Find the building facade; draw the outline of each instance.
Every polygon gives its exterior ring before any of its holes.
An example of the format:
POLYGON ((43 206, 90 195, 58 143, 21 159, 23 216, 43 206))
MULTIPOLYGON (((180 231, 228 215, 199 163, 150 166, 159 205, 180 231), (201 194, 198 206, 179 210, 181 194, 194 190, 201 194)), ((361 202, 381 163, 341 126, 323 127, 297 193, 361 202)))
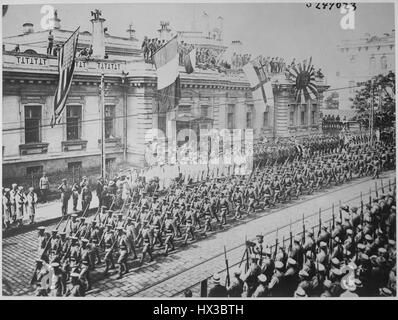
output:
POLYGON ((354 97, 355 93, 358 88, 355 88, 358 82, 363 82, 368 80, 374 76, 381 74, 387 74, 391 71, 395 71, 395 29, 390 33, 386 33, 381 36, 372 36, 368 34, 361 38, 352 40, 346 40, 339 44, 337 48, 339 54, 338 63, 335 64, 341 67, 336 73, 338 81, 340 87, 353 87, 338 91, 340 100, 340 108, 348 110, 351 106, 350 98, 354 97))
MULTIPOLYGON (((3 177, 7 178, 45 171, 49 172, 74 168, 99 167, 101 162, 101 134, 99 86, 102 72, 105 78, 105 137, 107 163, 141 167, 146 165, 145 155, 150 129, 161 129, 165 134, 166 143, 172 140, 180 145, 192 138, 186 135, 186 129, 190 129, 199 136, 200 129, 253 129, 255 142, 265 137, 271 139, 277 136, 302 136, 320 131, 319 110, 323 97, 323 92, 327 87, 322 79, 317 79, 318 93, 317 99, 299 104, 295 102, 294 93, 295 83, 282 74, 271 76, 274 99, 274 108, 266 107, 254 101, 248 81, 243 71, 222 72, 197 68, 194 73, 186 74, 184 67, 180 66, 181 94, 179 105, 175 110, 161 114, 157 112, 157 84, 156 71, 153 65, 144 61, 140 42, 136 38, 130 24, 127 37, 109 36, 104 25, 105 19, 101 17, 92 18, 92 32, 80 31, 78 50, 93 48, 92 58, 77 57, 73 81, 61 122, 52 128, 50 124, 53 110, 53 97, 58 82, 57 57, 47 53, 49 30, 34 32, 32 24, 25 24, 22 35, 4 38, 3 55, 3 95, 2 100, 3 132, 3 177)), ((180 38, 198 48, 211 49, 218 54, 227 49, 222 40, 222 19, 218 19, 220 26, 207 34, 199 32, 177 32, 180 38)), ((60 20, 58 16, 51 33, 54 38, 54 47, 64 42, 74 31, 61 29, 60 20)), ((170 32, 168 25, 163 24, 163 32, 170 32)), ((161 34, 162 39, 167 39, 168 34, 161 34)))

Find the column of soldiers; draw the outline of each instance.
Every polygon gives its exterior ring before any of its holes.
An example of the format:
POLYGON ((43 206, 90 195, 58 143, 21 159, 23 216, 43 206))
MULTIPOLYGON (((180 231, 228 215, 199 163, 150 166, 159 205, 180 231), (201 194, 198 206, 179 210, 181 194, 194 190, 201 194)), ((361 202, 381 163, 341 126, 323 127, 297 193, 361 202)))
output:
MULTIPOLYGON (((159 183, 156 179, 150 182, 140 181, 135 184, 127 183, 124 176, 105 184, 99 181, 101 192, 101 206, 90 222, 83 216, 73 215, 67 218, 67 222, 60 232, 54 230, 51 234, 43 230, 39 230, 39 256, 36 273, 43 269, 55 270, 61 275, 58 280, 62 285, 62 291, 49 290, 55 295, 66 294, 66 283, 78 274, 78 280, 74 280, 83 291, 91 288, 91 271, 105 261, 104 275, 116 267, 119 279, 129 272, 129 262, 139 258, 139 264, 143 264, 147 257, 152 260, 155 251, 163 251, 164 256, 175 249, 176 242, 185 245, 218 229, 222 229, 233 220, 239 220, 245 215, 253 215, 257 212, 299 197, 304 193, 310 193, 333 184, 337 185, 356 177, 367 175, 378 176, 382 170, 395 167, 395 147, 381 144, 372 149, 361 145, 341 153, 316 156, 305 160, 294 159, 290 162, 286 161, 282 164, 257 166, 251 175, 246 178, 234 175, 221 178, 206 179, 196 184, 184 184, 178 179, 168 188, 159 193, 158 189, 159 183)), ((41 278, 37 277, 32 282, 38 286, 38 294, 47 292, 48 288, 43 289, 41 278)), ((75 289, 74 294, 81 291, 75 289)))
POLYGON ((157 50, 165 44, 165 40, 161 40, 157 38, 154 38, 150 39, 146 36, 145 35, 141 48, 143 51, 145 61, 153 63, 153 56, 157 50))
POLYGON ((286 245, 284 239, 280 245, 277 240, 274 246, 264 246, 262 235, 257 235, 255 242, 246 241, 247 249, 250 253, 245 266, 235 268, 231 281, 228 274, 224 285, 221 284, 221 276, 217 273, 212 276, 212 285, 208 293, 209 297, 332 297, 343 297, 347 298, 364 297, 387 297, 396 296, 396 186, 371 200, 364 206, 362 199, 360 207, 340 206, 340 218, 334 216, 329 224, 322 224, 320 217, 318 226, 293 237, 291 232, 286 245))

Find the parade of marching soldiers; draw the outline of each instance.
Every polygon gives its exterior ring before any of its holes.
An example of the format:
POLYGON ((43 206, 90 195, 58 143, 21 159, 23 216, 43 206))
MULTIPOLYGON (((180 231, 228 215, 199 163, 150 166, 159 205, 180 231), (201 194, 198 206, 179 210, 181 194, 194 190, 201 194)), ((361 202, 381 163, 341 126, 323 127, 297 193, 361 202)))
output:
MULTIPOLYGON (((294 143, 281 144, 276 152, 267 142, 256 144, 254 150, 254 168, 250 174, 238 175, 202 176, 202 181, 194 182, 181 176, 166 188, 159 189, 159 179, 137 178, 135 182, 122 174, 109 182, 100 178, 96 187, 99 204, 97 212, 88 215, 91 197, 86 176, 70 188, 65 179, 60 186, 62 218, 54 229, 38 228, 36 266, 32 266, 31 285, 36 288, 35 296, 83 296, 95 287, 92 275, 97 272, 106 277, 116 273, 119 279, 129 273, 133 261, 143 264, 205 238, 207 234, 221 230, 246 216, 254 216, 257 212, 277 207, 306 195, 366 176, 378 179, 381 172, 395 169, 395 145, 389 142, 379 140, 370 146, 369 137, 359 136, 347 141, 332 137, 321 137, 309 140, 300 146, 294 143), (82 211, 67 215, 68 201, 72 193, 75 210, 80 192, 82 196, 82 211)), ((341 206, 340 211, 348 214, 334 219, 332 224, 320 226, 317 236, 310 230, 303 230, 302 235, 291 235, 289 247, 275 245, 275 250, 263 243, 263 236, 259 235, 256 242, 246 241, 246 261, 229 276, 224 286, 218 273, 213 276, 208 296, 219 297, 247 297, 364 296, 395 295, 395 274, 396 270, 395 245, 396 234, 395 223, 395 182, 390 182, 382 194, 356 207, 341 206), (340 280, 348 274, 352 278, 343 289, 340 280)), ((20 207, 26 203, 22 190, 13 186, 12 190, 3 191, 8 198, 17 199, 5 209, 18 219, 20 207)))

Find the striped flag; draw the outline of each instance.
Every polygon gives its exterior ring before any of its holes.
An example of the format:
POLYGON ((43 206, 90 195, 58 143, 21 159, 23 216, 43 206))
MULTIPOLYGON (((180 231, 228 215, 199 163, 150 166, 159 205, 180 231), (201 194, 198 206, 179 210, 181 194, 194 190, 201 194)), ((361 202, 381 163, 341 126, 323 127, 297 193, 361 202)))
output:
POLYGON ((271 81, 268 80, 268 76, 264 70, 264 66, 260 63, 259 58, 243 66, 243 70, 250 83, 251 89, 255 103, 263 105, 265 110, 267 109, 267 106, 273 107, 274 103, 273 104, 274 100, 271 81))
POLYGON ((77 44, 78 43, 79 27, 70 37, 63 45, 60 49, 58 53, 58 64, 59 80, 57 88, 55 93, 54 100, 54 113, 51 120, 51 127, 60 122, 62 113, 65 107, 67 98, 69 93, 72 81, 75 65, 75 60, 77 44))
POLYGON ((179 60, 177 36, 175 36, 162 47, 154 54, 154 60, 157 74, 158 104, 158 112, 166 112, 175 108, 178 104, 181 94, 180 89, 179 64, 179 60))

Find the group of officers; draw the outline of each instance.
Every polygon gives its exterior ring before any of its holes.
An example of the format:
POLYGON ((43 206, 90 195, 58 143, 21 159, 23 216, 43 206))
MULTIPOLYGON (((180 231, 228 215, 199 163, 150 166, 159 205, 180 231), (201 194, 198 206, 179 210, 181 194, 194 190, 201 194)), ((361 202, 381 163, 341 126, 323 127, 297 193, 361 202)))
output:
POLYGON ((318 226, 293 237, 291 233, 286 246, 277 242, 273 247, 265 246, 262 235, 257 235, 255 242, 246 241, 247 250, 250 254, 245 265, 237 267, 233 271, 230 280, 228 272, 225 283, 221 285, 221 275, 217 273, 212 276, 212 285, 208 293, 208 297, 295 297, 299 298, 310 297, 343 297, 347 298, 364 297, 391 297, 396 296, 396 186, 371 200, 364 206, 362 201, 360 207, 344 205, 340 209, 342 214, 327 225, 320 222, 318 226))
POLYGON ((159 193, 157 180, 147 182, 141 181, 129 189, 124 176, 106 183, 100 180, 97 192, 101 204, 98 211, 90 220, 85 217, 85 209, 80 217, 76 214, 63 217, 66 223, 49 232, 40 227, 38 239, 38 255, 37 264, 32 282, 37 288, 36 295, 81 295, 92 287, 91 272, 100 264, 105 263, 104 275, 117 267, 118 278, 129 272, 128 259, 132 254, 132 260, 139 259, 139 264, 143 263, 147 257, 152 260, 155 247, 166 255, 175 248, 176 241, 184 245, 217 229, 221 229, 232 220, 241 219, 243 215, 252 215, 257 211, 261 211, 318 189, 345 182, 356 176, 371 175, 377 178, 381 170, 395 167, 395 147, 381 143, 373 147, 359 145, 341 153, 325 154, 275 165, 258 165, 250 176, 245 179, 238 176, 230 176, 222 178, 206 179, 196 184, 183 184, 177 180, 167 189, 159 193), (68 281, 75 289, 68 291, 68 281), (141 254, 137 255, 140 247, 141 254))

